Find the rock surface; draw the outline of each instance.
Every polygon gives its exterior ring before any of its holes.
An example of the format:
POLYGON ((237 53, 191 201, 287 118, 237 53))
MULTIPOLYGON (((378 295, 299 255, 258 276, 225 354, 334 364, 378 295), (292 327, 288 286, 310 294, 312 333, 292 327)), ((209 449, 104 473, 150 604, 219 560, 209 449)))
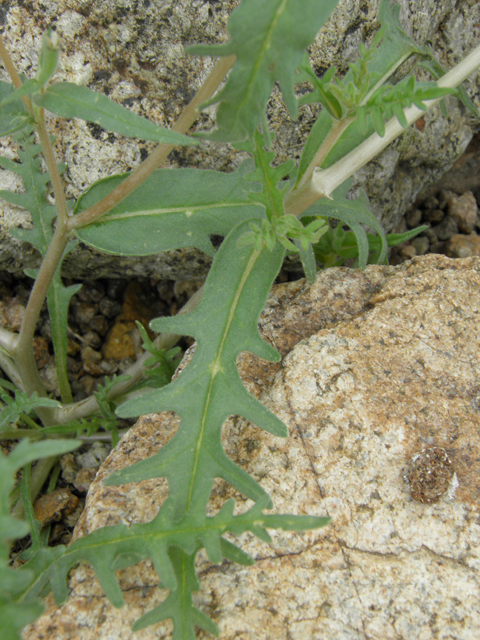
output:
MULTIPOLYGON (((340 640, 426 640, 440 638, 472 640, 480 627, 480 366, 479 362, 480 258, 454 260, 430 254, 395 267, 370 266, 363 272, 335 268, 319 274, 313 286, 301 281, 275 287, 259 322, 262 333, 284 356, 281 364, 270 364, 246 354, 239 366, 245 385, 288 425, 291 437, 282 441, 237 418, 224 426, 224 445, 229 455, 258 480, 270 494, 278 512, 332 516, 332 523, 322 530, 301 534, 274 532, 271 547, 244 535, 241 546, 256 558, 255 566, 247 568, 225 562, 217 568, 200 555, 197 561, 202 588, 196 603, 219 624, 222 640, 307 640, 320 638, 340 640)), ((98 640, 131 638, 130 624, 165 597, 152 566, 146 562, 118 573, 127 604, 117 611, 108 603, 90 568, 82 565, 71 573, 69 602, 57 610, 50 598, 48 612, 24 632, 24 640, 98 640)), ((106 460, 88 494, 87 506, 75 533, 78 537, 105 525, 149 521, 166 497, 167 483, 162 479, 117 487, 103 487, 102 481, 109 473, 155 453, 171 436, 178 425, 173 413, 143 416, 106 460)), ((211 506, 215 510, 233 494, 241 510, 249 505, 221 481, 214 488, 211 506)), ((139 640, 171 638, 170 623, 161 623, 135 634, 139 640)))
MULTIPOLYGON (((0 12, 5 41, 20 71, 30 77, 36 67, 42 32, 53 23, 61 34, 64 50, 56 79, 77 82, 107 95, 160 125, 170 126, 190 99, 213 65, 211 59, 186 56, 183 47, 191 44, 226 41, 229 14, 238 4, 237 0, 219 3, 200 0, 159 0, 141 3, 136 0, 46 0, 30 2, 11 0, 0 12)), ((356 185, 366 187, 374 211, 389 232, 395 227, 420 190, 437 180, 462 153, 477 126, 453 98, 445 119, 438 108, 425 116, 425 129, 410 128, 403 136, 356 176, 356 185)), ((122 173, 138 165, 153 147, 150 143, 120 138, 94 125, 79 121, 58 121, 51 119, 58 159, 67 161, 66 181, 68 197, 74 198, 99 178, 112 173, 122 173)), ((449 68, 461 60, 478 42, 479 4, 466 0, 401 0, 403 24, 419 44, 430 42, 442 65, 449 68)), ((82 246, 67 258, 63 273, 75 278, 139 275, 174 279, 201 277, 208 271, 210 260, 201 253, 184 250, 138 259, 104 255, 82 246)), ((356 57, 360 41, 370 42, 376 25, 377 0, 342 0, 311 48, 312 63, 321 71, 334 63, 342 74, 356 57)), ((304 106, 296 123, 290 119, 278 92, 274 92, 269 108, 270 124, 276 135, 275 147, 279 160, 299 156, 306 137, 318 113, 312 106, 304 106)), ((38 266, 38 255, 9 236, 9 228, 29 225, 28 213, 2 202, 0 217, 0 268, 16 273, 38 266)), ((168 166, 192 166, 231 171, 244 156, 228 146, 205 143, 197 149, 179 148, 170 155, 168 166)), ((10 189, 20 186, 13 173, 0 171, 0 187, 10 189)), ((467 90, 478 103, 478 75, 466 83, 467 90)), ((195 124, 197 129, 210 129, 212 122, 208 113, 203 113, 195 124)), ((15 158, 15 146, 3 139, 0 151, 10 158, 15 158)))

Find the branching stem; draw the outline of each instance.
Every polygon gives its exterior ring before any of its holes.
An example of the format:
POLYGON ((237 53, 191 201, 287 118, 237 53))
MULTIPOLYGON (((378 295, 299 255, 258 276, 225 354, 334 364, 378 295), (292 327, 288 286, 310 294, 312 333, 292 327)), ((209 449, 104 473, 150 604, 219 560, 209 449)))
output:
MULTIPOLYGON (((298 188, 293 190, 285 200, 285 213, 298 216, 321 197, 330 197, 331 193, 357 171, 380 153, 405 130, 394 116, 385 124, 385 134, 382 138, 376 132, 353 150, 327 169, 316 169, 313 173, 311 179, 298 188)), ((471 75, 480 65, 480 44, 462 61, 437 81, 439 87, 455 88, 471 75)), ((405 115, 408 125, 412 124, 426 112, 413 105, 403 111, 405 115)), ((438 98, 434 100, 424 100, 425 105, 429 108, 442 99, 438 98)))
POLYGON ((331 129, 321 144, 307 169, 298 184, 298 188, 300 188, 310 180, 315 169, 321 165, 325 158, 348 126, 354 121, 354 118, 344 118, 343 120, 337 121, 331 129))

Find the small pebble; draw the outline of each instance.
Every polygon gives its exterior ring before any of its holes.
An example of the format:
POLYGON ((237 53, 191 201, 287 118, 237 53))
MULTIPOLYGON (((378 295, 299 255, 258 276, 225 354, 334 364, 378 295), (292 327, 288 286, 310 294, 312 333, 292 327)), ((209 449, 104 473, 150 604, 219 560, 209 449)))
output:
POLYGON ((96 314, 97 310, 96 306, 88 302, 76 302, 78 303, 73 305, 73 309, 75 321, 82 325, 88 326, 91 321, 96 314))
POLYGON ((423 203, 423 205, 424 209, 429 210, 434 210, 438 208, 439 206, 439 200, 434 196, 429 196, 423 203))
POLYGON ((446 246, 445 252, 448 257, 455 258, 465 258, 473 256, 480 256, 480 236, 474 235, 473 233, 469 235, 456 234, 451 237, 446 246))
POLYGON ((90 328, 94 331, 101 336, 104 336, 108 331, 109 327, 108 323, 106 319, 103 315, 97 315, 92 318, 90 324, 90 328))
POLYGON ((110 452, 111 447, 101 442, 94 442, 92 446, 84 453, 78 453, 75 455, 75 459, 80 468, 84 469, 87 468, 93 468, 98 469, 110 452))
POLYGON ((86 493, 94 480, 96 476, 98 468, 89 467, 87 468, 83 468, 79 470, 73 482, 73 484, 78 491, 82 493, 86 493))
POLYGON ((97 349, 101 346, 102 342, 102 340, 98 333, 92 330, 88 330, 83 336, 84 343, 91 347, 95 349, 97 349))
POLYGON ((101 281, 94 280, 96 281, 85 281, 82 287, 77 295, 79 299, 86 302, 90 302, 97 303, 104 298, 105 294, 105 288, 101 281))
POLYGON ((419 236, 411 240, 411 245, 416 249, 416 255, 425 255, 429 249, 430 243, 427 237, 423 236, 419 236))
POLYGON ((408 244, 402 247, 400 252, 401 256, 407 259, 410 259, 416 256, 417 254, 415 247, 411 244, 408 244))
POLYGON ((19 332, 26 308, 26 305, 21 303, 16 297, 8 299, 4 302, 1 302, 2 309, 2 313, 6 322, 2 325, 10 331, 19 332))
POLYGON ((433 230, 439 240, 449 240, 453 235, 458 233, 458 227, 454 220, 447 215, 441 223, 433 228, 433 230))
POLYGON ((66 482, 71 484, 75 480, 78 470, 78 466, 75 460, 73 453, 68 453, 63 455, 60 459, 59 464, 60 464, 62 477, 66 482))
POLYGON ((122 308, 121 304, 110 298, 105 298, 99 302, 99 310, 102 314, 108 318, 112 318, 116 316, 120 313, 122 308))
POLYGON ((442 210, 437 208, 438 209, 429 210, 425 211, 424 218, 427 222, 429 222, 433 224, 437 224, 441 222, 444 218, 446 213, 442 210))
POLYGON ((36 336, 33 340, 33 348, 35 361, 38 368, 43 368, 48 362, 50 358, 49 350, 47 341, 44 337, 36 336))
POLYGON ((477 221, 478 207, 474 195, 470 190, 459 196, 452 196, 448 203, 448 211, 449 215, 456 223, 461 232, 469 234, 474 230, 477 221))

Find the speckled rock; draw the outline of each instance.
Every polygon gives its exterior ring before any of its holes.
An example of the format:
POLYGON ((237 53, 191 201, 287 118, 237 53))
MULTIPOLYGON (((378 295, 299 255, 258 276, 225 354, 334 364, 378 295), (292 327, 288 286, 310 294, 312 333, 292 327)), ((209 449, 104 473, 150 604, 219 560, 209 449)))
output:
MULTIPOLYGON (((108 95, 161 125, 170 126, 193 95, 213 65, 211 58, 192 58, 184 54, 183 46, 204 42, 223 42, 227 36, 228 17, 239 0, 222 2, 163 0, 142 3, 137 0, 37 0, 28 3, 14 0, 0 10, 5 40, 20 70, 30 77, 37 63, 41 34, 48 24, 56 25, 61 36, 64 49, 57 79, 77 82, 108 95)), ((419 191, 439 178, 463 151, 477 125, 452 98, 447 119, 436 109, 426 116, 424 133, 413 127, 368 166, 356 175, 356 185, 366 187, 375 213, 389 231, 395 227, 419 191)), ((76 197, 93 182, 108 174, 125 172, 138 165, 152 147, 150 143, 120 138, 93 125, 78 121, 58 121, 51 119, 58 158, 67 160, 68 168, 65 175, 68 197, 76 197)), ((479 3, 470 1, 402 0, 404 26, 419 43, 430 42, 443 66, 450 67, 459 61, 478 43, 479 3)), ((110 256, 82 246, 68 256, 64 266, 65 275, 92 278, 138 275, 177 279, 201 277, 207 273, 211 261, 199 252, 182 250, 139 259, 110 256)), ((342 73, 356 57, 359 42, 372 40, 379 0, 342 0, 311 48, 312 61, 320 71, 334 63, 342 73)), ((297 122, 292 122, 276 90, 269 106, 270 124, 276 135, 275 148, 279 159, 298 158, 307 135, 317 115, 316 108, 309 106, 302 108, 297 122)), ((37 253, 9 237, 9 228, 29 225, 28 214, 3 202, 0 211, 0 268, 16 272, 39 265, 37 253)), ((232 171, 244 156, 228 146, 205 143, 198 148, 179 148, 170 154, 168 166, 192 166, 232 171)), ((18 188, 18 180, 12 173, 1 171, 0 188, 18 188)), ((212 123, 209 113, 203 113, 196 123, 196 129, 208 129, 212 123)), ((477 103, 478 79, 476 75, 465 86, 477 103)), ((1 152, 14 159, 15 147, 8 141, 0 141, 1 152)))
MULTIPOLYGON (((218 623, 222 640, 331 640, 425 640, 445 638, 472 640, 480 627, 480 475, 480 377, 478 320, 480 316, 480 259, 453 260, 432 254, 395 267, 371 266, 362 272, 336 268, 320 274, 312 287, 301 281, 275 287, 259 322, 262 333, 284 356, 280 364, 270 364, 247 355, 239 365, 244 384, 289 426, 290 438, 283 440, 272 436, 237 418, 228 422, 223 431, 226 452, 269 491, 277 511, 332 516, 331 525, 318 531, 299 534, 274 531, 272 545, 266 545, 245 534, 241 546, 258 560, 249 569, 226 562, 215 568, 201 554, 197 562, 202 588, 195 603, 218 623)), ((90 568, 82 565, 70 574, 70 600, 58 610, 49 599, 47 613, 24 632, 25 640, 53 637, 57 640, 131 639, 130 625, 140 615, 165 599, 151 565, 146 562, 118 573, 127 604, 117 611, 108 603, 90 568)), ((75 533, 79 537, 101 526, 147 521, 155 516, 169 489, 163 479, 116 487, 103 487, 102 480, 111 472, 155 453, 178 428, 174 413, 143 416, 106 460, 89 492, 87 506, 75 533)), ((241 511, 250 505, 222 482, 216 482, 210 507, 215 510, 233 494, 241 511)), ((157 624, 134 635, 140 640, 171 639, 170 622, 157 624)))

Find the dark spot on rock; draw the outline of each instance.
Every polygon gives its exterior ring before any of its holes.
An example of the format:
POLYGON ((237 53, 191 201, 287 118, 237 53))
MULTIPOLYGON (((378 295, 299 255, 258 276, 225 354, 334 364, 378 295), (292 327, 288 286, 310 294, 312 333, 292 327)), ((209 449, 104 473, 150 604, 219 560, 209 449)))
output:
POLYGON ((454 473, 452 462, 444 448, 436 447, 428 447, 413 456, 406 472, 405 477, 409 484, 410 490, 410 494, 414 500, 424 503, 433 503, 438 501, 447 491, 454 473))
POLYGON ((111 74, 108 70, 103 69, 94 72, 93 77, 94 82, 106 81, 110 78, 111 74))
POLYGON ((103 138, 103 134, 105 131, 105 129, 99 125, 94 123, 88 122, 87 121, 87 126, 91 134, 94 138, 98 140, 102 140, 103 138))

